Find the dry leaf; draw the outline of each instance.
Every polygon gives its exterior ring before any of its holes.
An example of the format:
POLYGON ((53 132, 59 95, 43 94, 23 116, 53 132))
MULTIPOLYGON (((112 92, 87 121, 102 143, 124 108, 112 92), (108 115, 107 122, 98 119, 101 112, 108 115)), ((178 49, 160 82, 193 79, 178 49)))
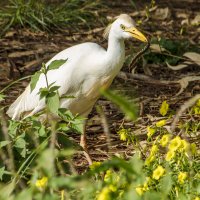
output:
POLYGON ((193 52, 187 52, 182 56, 184 56, 190 59, 197 64, 200 65, 200 54, 193 52))
POLYGON ((189 25, 189 19, 188 18, 181 21, 181 25, 189 25))
POLYGON ((177 12, 176 15, 177 18, 185 18, 185 19, 190 17, 187 15, 189 14, 177 12))
POLYGON ((200 14, 197 14, 193 20, 191 20, 191 24, 194 25, 198 26, 199 24, 200 26, 200 14))
POLYGON ((171 69, 177 71, 175 70, 180 70, 187 67, 192 64, 194 63, 190 62, 186 61, 186 62, 181 63, 183 64, 179 64, 175 66, 170 65, 168 62, 166 62, 167 66, 171 69))
POLYGON ((163 20, 164 20, 170 17, 171 15, 170 11, 168 7, 164 8, 162 8, 156 9, 155 15, 153 17, 154 19, 163 20))
POLYGON ((184 90, 185 89, 186 89, 189 83, 189 82, 196 81, 200 80, 200 76, 188 76, 186 77, 185 77, 177 81, 180 85, 181 87, 179 91, 176 95, 177 96, 181 94, 184 90))
POLYGON ((26 56, 34 55, 34 51, 30 50, 32 51, 17 51, 9 54, 8 57, 11 58, 17 58, 21 57, 26 56))
POLYGON ((151 51, 154 52, 161 53, 165 51, 166 53, 167 51, 167 50, 159 45, 160 44, 151 44, 150 47, 151 51))

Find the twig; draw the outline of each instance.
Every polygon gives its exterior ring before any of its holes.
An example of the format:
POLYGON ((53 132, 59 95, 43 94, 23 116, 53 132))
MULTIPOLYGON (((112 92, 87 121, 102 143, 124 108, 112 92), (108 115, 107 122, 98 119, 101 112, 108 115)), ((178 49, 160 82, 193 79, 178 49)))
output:
POLYGON ((133 79, 141 80, 146 82, 147 83, 162 85, 170 85, 175 87, 179 87, 177 86, 181 84, 178 83, 178 81, 170 81, 162 80, 152 79, 151 77, 141 74, 135 74, 124 72, 120 72, 118 75, 119 78, 124 79, 125 79, 124 77, 130 78, 133 79))
POLYGON ((199 98, 200 100, 200 94, 199 94, 195 95, 195 96, 191 98, 182 105, 175 116, 175 117, 171 125, 170 129, 172 133, 173 133, 173 132, 175 129, 175 127, 178 122, 180 117, 183 113, 184 112, 190 107, 194 105, 199 98))
POLYGON ((100 115, 102 124, 104 131, 104 132, 106 136, 108 151, 109 154, 111 147, 112 144, 111 143, 110 132, 108 122, 104 112, 103 111, 102 107, 101 106, 97 106, 97 111, 100 115))

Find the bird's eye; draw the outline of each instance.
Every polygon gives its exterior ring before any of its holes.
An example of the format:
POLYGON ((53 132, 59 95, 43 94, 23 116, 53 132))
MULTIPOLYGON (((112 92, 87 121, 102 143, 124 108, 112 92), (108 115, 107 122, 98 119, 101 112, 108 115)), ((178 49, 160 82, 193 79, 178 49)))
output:
POLYGON ((122 24, 120 26, 122 30, 125 30, 126 27, 122 24))

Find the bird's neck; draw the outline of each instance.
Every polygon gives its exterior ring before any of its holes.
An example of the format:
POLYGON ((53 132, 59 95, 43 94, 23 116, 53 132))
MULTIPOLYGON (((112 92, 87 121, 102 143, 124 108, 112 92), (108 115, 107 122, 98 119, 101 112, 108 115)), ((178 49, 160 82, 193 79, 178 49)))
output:
POLYGON ((110 65, 109 67, 113 70, 119 71, 121 68, 124 62, 125 54, 125 47, 124 40, 120 38, 119 38, 111 32, 109 35, 108 44, 107 52, 106 54, 107 60, 110 65))

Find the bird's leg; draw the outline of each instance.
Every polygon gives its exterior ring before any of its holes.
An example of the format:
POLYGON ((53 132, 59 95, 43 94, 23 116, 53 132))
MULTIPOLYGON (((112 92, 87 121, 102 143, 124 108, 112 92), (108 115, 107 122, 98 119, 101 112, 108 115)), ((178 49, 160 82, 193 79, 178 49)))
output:
POLYGON ((84 150, 84 154, 90 166, 91 164, 92 166, 92 158, 91 160, 90 156, 88 152, 86 138, 86 122, 84 122, 83 127, 83 133, 81 135, 80 141, 80 145, 83 149, 84 150))

